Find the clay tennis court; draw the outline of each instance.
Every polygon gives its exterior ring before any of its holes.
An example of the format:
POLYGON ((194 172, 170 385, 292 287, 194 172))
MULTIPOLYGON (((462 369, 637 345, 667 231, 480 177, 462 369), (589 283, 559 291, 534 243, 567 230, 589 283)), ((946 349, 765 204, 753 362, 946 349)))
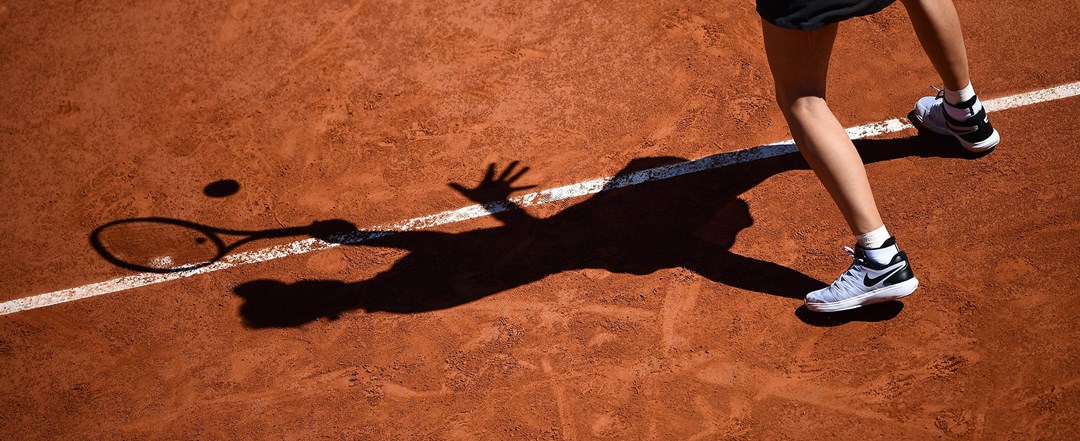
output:
POLYGON ((792 146, 767 146, 790 138, 774 97, 753 2, 418 1, 44 2, 2 0, 0 4, 0 236, 0 373, 0 439, 1075 439, 1080 431, 1080 336, 1076 237, 1080 232, 1080 115, 1080 4, 1069 1, 957 0, 976 86, 985 100, 1014 97, 991 115, 1004 140, 989 156, 972 157, 953 140, 907 128, 905 114, 938 81, 900 6, 842 24, 830 76, 830 104, 845 127, 864 126, 860 149, 886 222, 900 237, 922 286, 911 298, 843 313, 819 315, 802 309, 802 294, 830 282, 849 262, 850 232, 823 188, 792 146), (90 243, 95 230, 111 222, 150 216, 254 233, 257 238, 230 252, 234 263, 180 275, 136 272, 110 263, 90 243), (314 226, 360 231, 334 243, 314 226), (239 189, 217 194, 206 186, 231 179, 239 189), (295 227, 296 236, 260 238, 261 233, 295 227))

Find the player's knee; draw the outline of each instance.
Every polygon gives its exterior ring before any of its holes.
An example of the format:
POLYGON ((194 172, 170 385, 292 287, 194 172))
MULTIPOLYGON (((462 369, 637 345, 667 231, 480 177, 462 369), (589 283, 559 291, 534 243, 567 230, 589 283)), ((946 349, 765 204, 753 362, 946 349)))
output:
POLYGON ((824 98, 819 96, 813 96, 801 95, 792 97, 779 94, 777 96, 777 102, 782 112, 789 115, 813 115, 831 112, 824 98))

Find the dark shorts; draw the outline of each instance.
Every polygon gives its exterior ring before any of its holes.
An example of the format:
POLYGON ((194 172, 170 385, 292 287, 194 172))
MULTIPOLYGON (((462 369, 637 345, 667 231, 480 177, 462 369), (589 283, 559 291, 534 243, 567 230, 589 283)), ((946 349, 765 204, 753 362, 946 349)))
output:
POLYGON ((896 0, 757 0, 757 11, 763 19, 779 27, 797 30, 811 30, 818 29, 830 24, 856 17, 873 14, 892 4, 896 0))

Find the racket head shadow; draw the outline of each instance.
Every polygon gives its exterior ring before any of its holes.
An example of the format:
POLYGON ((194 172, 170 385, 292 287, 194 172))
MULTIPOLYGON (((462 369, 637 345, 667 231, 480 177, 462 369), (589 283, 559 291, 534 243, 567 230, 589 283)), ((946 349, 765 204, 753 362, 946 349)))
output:
POLYGON ((228 251, 226 245, 211 228, 191 222, 174 219, 154 217, 117 220, 100 226, 91 233, 90 242, 93 248, 107 261, 117 266, 134 271, 154 273, 171 273, 191 270, 207 266, 221 259, 228 251))

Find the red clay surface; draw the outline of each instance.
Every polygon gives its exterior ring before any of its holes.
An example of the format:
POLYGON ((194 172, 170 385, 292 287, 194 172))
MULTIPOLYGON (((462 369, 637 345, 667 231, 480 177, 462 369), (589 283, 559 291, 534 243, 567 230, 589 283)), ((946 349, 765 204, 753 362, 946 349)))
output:
MULTIPOLYGON (((950 140, 908 132, 860 144, 887 223, 911 257, 922 288, 907 300, 849 314, 818 316, 798 310, 803 289, 834 278, 849 263, 839 247, 851 241, 840 217, 814 177, 795 156, 761 161, 356 246, 340 248, 0 317, 0 439, 983 439, 1074 439, 1080 428, 1080 359, 1075 236, 1080 232, 1076 144, 1079 98, 994 113, 1005 142, 989 157, 967 158, 950 140)), ((733 151, 789 137, 774 104, 752 2, 321 2, 56 2, 0 1, 0 203, 1 301, 130 275, 105 261, 87 243, 91 230, 110 221, 148 215, 183 219, 223 228, 263 230, 341 218, 363 228, 472 204, 447 184, 475 187, 489 163, 531 167, 517 184, 550 188, 645 166, 733 151), (240 182, 239 193, 222 199, 203 196, 203 186, 223 178, 240 182)), ((1080 7, 1075 1, 958 1, 977 87, 987 99, 1080 80, 1080 7)), ((847 126, 902 116, 935 79, 898 4, 877 15, 842 25, 830 85, 832 107, 847 126)))

